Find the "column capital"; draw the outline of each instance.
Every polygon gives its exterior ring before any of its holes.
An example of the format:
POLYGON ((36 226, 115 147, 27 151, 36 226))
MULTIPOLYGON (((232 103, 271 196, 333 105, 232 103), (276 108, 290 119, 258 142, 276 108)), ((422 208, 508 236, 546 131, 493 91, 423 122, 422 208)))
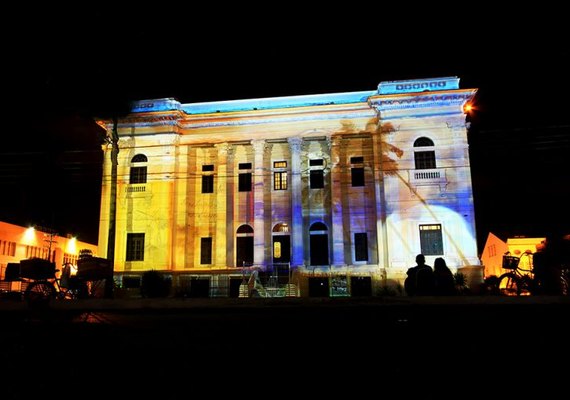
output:
POLYGON ((218 151, 218 155, 220 156, 224 156, 224 155, 228 156, 232 156, 233 155, 234 147, 230 144, 226 142, 222 143, 214 144, 214 146, 218 151))
POLYGON ((255 153, 258 154, 264 152, 268 147, 266 140, 260 139, 254 139, 250 141, 255 153))
POLYGON ((301 150, 302 143, 303 141, 301 137, 291 137, 287 139, 287 140, 292 151, 297 152, 301 150))
POLYGON ((332 139, 333 138, 329 135, 328 134, 325 138, 326 145, 329 151, 330 152, 332 144, 333 144, 332 139))
POLYGON ((327 137, 327 141, 333 146, 337 146, 341 145, 344 138, 342 135, 333 135, 335 136, 331 136, 327 137))

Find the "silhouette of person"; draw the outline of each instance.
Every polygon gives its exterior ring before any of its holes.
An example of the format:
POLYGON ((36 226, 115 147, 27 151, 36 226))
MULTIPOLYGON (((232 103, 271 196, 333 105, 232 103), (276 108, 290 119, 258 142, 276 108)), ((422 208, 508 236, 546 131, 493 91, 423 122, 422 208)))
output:
POLYGON ((538 294, 553 295, 557 295, 561 294, 561 273, 559 265, 556 244, 552 243, 552 239, 546 239, 537 246, 537 251, 533 255, 533 268, 534 278, 537 284, 537 290, 538 294))
POLYGON ((456 294, 455 285, 455 280, 451 271, 447 266, 445 261, 442 257, 437 257, 434 262, 435 293, 437 295, 441 295, 443 296, 456 294))
POLYGON ((430 266, 425 264, 425 258, 423 254, 418 254, 416 257, 416 266, 412 267, 407 270, 407 276, 404 283, 404 287, 408 296, 423 295, 434 295, 435 283, 433 270, 430 266))

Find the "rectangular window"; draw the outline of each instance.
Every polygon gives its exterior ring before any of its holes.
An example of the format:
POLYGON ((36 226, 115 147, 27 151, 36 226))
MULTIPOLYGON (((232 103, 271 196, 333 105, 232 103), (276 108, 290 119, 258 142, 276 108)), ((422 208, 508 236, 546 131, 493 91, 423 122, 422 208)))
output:
POLYGON ((435 155, 435 151, 417 151, 414 153, 415 161, 415 169, 436 169, 435 155))
POLYGON ((273 167, 276 168, 287 168, 287 161, 276 161, 273 163, 273 167))
POLYGON ((214 171, 214 165, 202 165, 202 171, 214 171))
POLYGON ((131 167, 130 170, 130 178, 129 183, 132 184, 141 184, 146 183, 147 179, 147 167, 145 166, 143 167, 131 167))
POLYGON ((145 233, 128 233, 127 236, 126 261, 144 261, 144 253, 145 233))
POLYGON ((323 159, 312 159, 310 160, 309 161, 309 166, 320 166, 324 165, 324 163, 323 159))
POLYGON ((202 193, 213 193, 214 189, 214 175, 203 175, 202 178, 202 193))
POLYGON ((16 243, 12 242, 2 241, 1 244, 0 248, 1 250, 0 254, 5 255, 11 256, 15 256, 16 243))
POLYGON ((324 188, 324 171, 322 170, 311 170, 310 173, 310 188, 313 189, 320 188, 324 188))
POLYGON ((354 168, 351 168, 351 173, 352 185, 353 187, 360 186, 365 186, 364 173, 364 168, 362 167, 358 167, 354 168))
POLYGON ((211 264, 212 262, 212 238, 210 237, 204 237, 202 238, 201 239, 201 244, 200 263, 203 264, 211 264))
POLYGON ((351 164, 362 164, 364 162, 364 158, 363 156, 360 156, 356 157, 351 157, 350 160, 351 164))
POLYGON ((238 191, 241 192, 247 192, 251 191, 252 174, 250 173, 241 173, 239 174, 239 178, 238 191))
POLYGON ((245 169, 251 169, 252 167, 252 163, 239 163, 238 165, 238 169, 242 170, 245 169))
POLYGON ((355 261, 368 261, 368 256, 367 237, 367 233, 354 233, 355 253, 355 261))
POLYGON ((443 250, 442 235, 441 224, 431 224, 427 225, 419 225, 420 235, 421 253, 425 255, 444 255, 443 250))
POLYGON ((274 172, 274 190, 286 190, 287 188, 287 172, 283 171, 279 172, 274 172))

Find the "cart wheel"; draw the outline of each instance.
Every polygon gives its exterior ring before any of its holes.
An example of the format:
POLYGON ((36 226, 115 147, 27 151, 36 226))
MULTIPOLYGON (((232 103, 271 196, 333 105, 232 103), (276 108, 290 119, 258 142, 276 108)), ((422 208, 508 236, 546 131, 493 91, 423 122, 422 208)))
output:
POLYGON ((510 296, 520 296, 521 294, 528 295, 529 293, 528 286, 525 280, 518 276, 512 273, 507 273, 500 276, 499 285, 502 294, 510 296))
POLYGON ((47 307, 50 301, 55 295, 55 290, 53 286, 50 282, 40 281, 29 284, 25 292, 24 296, 29 306, 34 308, 47 307))

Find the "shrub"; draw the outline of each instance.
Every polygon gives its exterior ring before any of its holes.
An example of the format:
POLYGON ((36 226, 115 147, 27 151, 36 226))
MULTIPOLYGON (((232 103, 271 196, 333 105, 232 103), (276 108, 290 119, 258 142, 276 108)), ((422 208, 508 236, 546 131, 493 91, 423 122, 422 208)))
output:
POLYGON ((466 275, 461 272, 457 272, 453 275, 454 277, 455 285, 456 289, 459 294, 463 294, 468 293, 469 289, 466 275))
POLYGON ((154 270, 150 270, 143 273, 141 281, 141 288, 140 288, 142 297, 147 298, 167 297, 170 291, 172 283, 171 279, 164 276, 158 272, 154 270))

